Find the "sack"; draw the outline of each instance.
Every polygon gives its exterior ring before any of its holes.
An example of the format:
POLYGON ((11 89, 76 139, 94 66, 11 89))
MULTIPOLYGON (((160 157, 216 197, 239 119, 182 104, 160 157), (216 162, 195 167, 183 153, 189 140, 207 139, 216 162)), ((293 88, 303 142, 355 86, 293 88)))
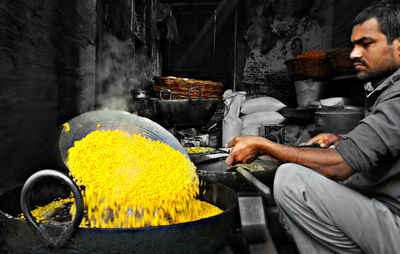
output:
POLYGON ((224 117, 222 123, 222 145, 225 146, 234 138, 241 135, 242 125, 242 121, 239 116, 241 107, 246 98, 246 92, 234 92, 231 90, 226 90, 223 96, 225 106, 224 117))
POLYGON ((264 97, 261 97, 249 99, 245 101, 241 109, 241 113, 244 114, 251 114, 259 112, 275 112, 287 106, 275 98, 267 96, 264 97))
POLYGON ((259 136, 259 130, 260 126, 258 125, 256 126, 250 126, 246 128, 243 128, 241 132, 241 135, 244 136, 259 136))
POLYGON ((243 122, 243 129, 246 129, 253 126, 254 128, 255 126, 259 127, 262 125, 271 125, 278 124, 282 123, 285 119, 280 113, 276 112, 257 112, 259 113, 255 113, 247 115, 243 115, 241 118, 243 122))

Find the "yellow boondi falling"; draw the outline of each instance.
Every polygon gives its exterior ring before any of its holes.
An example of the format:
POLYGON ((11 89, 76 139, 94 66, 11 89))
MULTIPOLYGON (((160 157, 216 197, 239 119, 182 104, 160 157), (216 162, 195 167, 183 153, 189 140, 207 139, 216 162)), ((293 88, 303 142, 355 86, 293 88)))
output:
MULTIPOLYGON (((36 219, 36 222, 41 223, 47 222, 49 217, 57 217, 56 213, 56 209, 59 208, 67 203, 72 203, 75 201, 74 200, 73 196, 64 199, 60 199, 60 198, 56 199, 52 202, 46 205, 37 207, 33 210, 31 212, 32 216, 36 219)), ((20 214, 19 214, 18 218, 22 219, 26 219, 22 213, 20 214)), ((75 209, 73 212, 76 213, 75 209)))
POLYGON ((70 149, 67 163, 72 177, 78 185, 83 186, 83 195, 88 217, 83 220, 81 226, 101 228, 127 228, 149 226, 167 225, 191 221, 221 213, 221 209, 196 199, 199 193, 199 180, 192 162, 181 153, 168 145, 159 141, 153 141, 138 134, 133 135, 119 130, 111 131, 103 131, 95 130, 80 141, 76 141, 70 149))

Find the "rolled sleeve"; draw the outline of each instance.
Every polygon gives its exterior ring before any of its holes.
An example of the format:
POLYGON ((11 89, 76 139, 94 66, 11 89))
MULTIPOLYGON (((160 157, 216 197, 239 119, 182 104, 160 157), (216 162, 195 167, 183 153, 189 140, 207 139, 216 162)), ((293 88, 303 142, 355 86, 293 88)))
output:
POLYGON ((343 159, 356 173, 361 172, 367 172, 371 169, 376 167, 381 159, 385 156, 395 157, 399 154, 400 146, 400 97, 395 97, 379 104, 373 111, 372 114, 362 120, 358 126, 347 135, 348 138, 338 142, 336 149, 343 159))
POLYGON ((381 158, 378 146, 381 146, 381 142, 376 134, 372 128, 366 124, 360 123, 355 129, 348 134, 347 138, 338 142, 336 146, 336 149, 343 159, 353 170, 356 173, 366 172, 370 169, 376 167, 380 156, 381 158))
POLYGON ((396 97, 379 104, 374 112, 374 113, 362 120, 374 130, 387 149, 387 152, 393 157, 399 155, 400 151, 400 97, 396 97))

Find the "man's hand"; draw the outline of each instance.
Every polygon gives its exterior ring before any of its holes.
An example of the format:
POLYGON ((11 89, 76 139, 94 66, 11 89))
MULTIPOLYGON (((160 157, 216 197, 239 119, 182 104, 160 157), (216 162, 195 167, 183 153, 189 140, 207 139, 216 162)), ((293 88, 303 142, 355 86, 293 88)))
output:
MULTIPOLYGON (((299 148, 275 143, 263 137, 249 136, 235 137, 231 142, 228 143, 227 147, 232 147, 232 150, 225 163, 229 166, 239 163, 250 163, 260 155, 265 154, 272 156, 282 162, 287 162, 299 164, 314 170, 319 173, 331 179, 340 180, 347 179, 353 172, 340 155, 335 149, 305 148, 299 148)), ((327 147, 342 138, 332 134, 324 133, 310 139, 309 144, 320 142, 320 145, 327 147)))
POLYGON ((244 164, 250 163, 256 159, 261 153, 260 146, 265 140, 264 138, 255 136, 238 136, 228 143, 227 147, 232 148, 232 150, 226 160, 226 164, 229 166, 239 163, 246 163, 244 164))
POLYGON ((328 147, 341 139, 341 137, 328 133, 322 133, 310 139, 307 143, 307 145, 311 145, 316 143, 320 145, 323 148, 328 147))

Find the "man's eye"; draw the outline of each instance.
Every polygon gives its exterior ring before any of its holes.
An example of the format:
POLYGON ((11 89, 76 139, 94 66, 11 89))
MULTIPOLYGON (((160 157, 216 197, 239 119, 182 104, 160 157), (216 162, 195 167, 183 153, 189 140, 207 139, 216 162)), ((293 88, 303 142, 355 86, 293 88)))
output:
POLYGON ((361 46, 365 47, 369 47, 372 43, 373 42, 365 42, 361 44, 363 45, 361 46))

